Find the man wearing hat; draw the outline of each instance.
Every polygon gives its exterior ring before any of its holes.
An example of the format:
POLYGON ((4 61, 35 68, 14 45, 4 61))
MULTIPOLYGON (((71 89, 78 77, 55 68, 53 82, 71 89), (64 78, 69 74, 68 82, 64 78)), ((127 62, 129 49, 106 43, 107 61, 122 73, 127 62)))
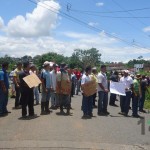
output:
POLYGON ((132 110, 133 114, 132 112, 132 117, 136 117, 135 118, 141 117, 138 115, 138 105, 141 95, 141 87, 140 82, 141 78, 140 74, 137 74, 133 81, 133 93, 132 106, 132 110))
POLYGON ((50 64, 47 60, 46 62, 44 62, 43 66, 44 68, 41 75, 42 85, 42 91, 41 106, 41 115, 48 114, 50 113, 49 106, 50 95, 51 85, 50 69, 50 64))
POLYGON ((131 92, 133 88, 133 80, 129 75, 129 71, 127 70, 124 71, 124 75, 125 76, 121 77, 120 82, 124 84, 126 88, 125 89, 126 96, 122 96, 121 94, 120 98, 120 102, 121 112, 119 114, 126 116, 128 116, 129 109, 130 107, 131 93, 131 92))
MULTIPOLYGON (((64 113, 63 108, 66 107, 67 109, 67 113, 69 116, 70 112, 70 98, 71 90, 70 93, 67 92, 69 91, 65 92, 67 91, 63 91, 64 86, 63 83, 62 85, 63 81, 70 83, 70 79, 67 70, 66 72, 67 68, 67 67, 65 63, 61 63, 60 68, 60 72, 58 72, 56 79, 57 83, 57 87, 60 89, 56 92, 58 92, 57 94, 59 99, 60 109, 60 113, 64 114, 62 113, 64 113)), ((71 85, 70 88, 71 89, 71 85)))
POLYGON ((50 72, 51 76, 51 109, 56 109, 57 108, 59 104, 56 94, 56 83, 57 69, 58 65, 54 63, 53 66, 53 70, 50 72))
MULTIPOLYGON (((38 86, 36 87, 34 87, 34 96, 36 101, 36 105, 40 104, 39 103, 39 97, 38 86)), ((30 65, 30 69, 29 73, 32 74, 36 74, 37 76, 37 70, 35 65, 33 64, 30 65)))

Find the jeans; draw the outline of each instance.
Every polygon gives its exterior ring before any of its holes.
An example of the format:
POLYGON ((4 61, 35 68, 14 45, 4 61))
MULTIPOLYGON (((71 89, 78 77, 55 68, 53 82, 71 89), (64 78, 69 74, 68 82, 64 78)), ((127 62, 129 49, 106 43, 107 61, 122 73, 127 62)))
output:
POLYGON ((131 91, 127 91, 126 94, 126 96, 120 96, 120 102, 121 112, 123 112, 127 114, 128 114, 130 105, 131 95, 131 91))
POLYGON ((139 95, 135 96, 136 95, 133 95, 132 104, 132 115, 137 115, 138 113, 138 105, 140 97, 139 95))
POLYGON ((16 96, 15 101, 15 107, 19 106, 20 104, 20 97, 21 93, 20 90, 20 86, 19 88, 15 85, 16 96))
POLYGON ((110 96, 109 106, 110 105, 114 105, 115 103, 116 98, 116 94, 111 93, 110 96))
POLYGON ((98 93, 99 97, 98 104, 98 113, 105 112, 107 112, 108 98, 108 93, 103 91, 99 91, 98 93))
POLYGON ((87 97, 83 95, 82 104, 82 108, 84 115, 91 115, 93 110, 93 100, 92 96, 89 96, 87 97))
POLYGON ((38 87, 35 87, 33 91, 34 91, 34 95, 36 100, 36 103, 39 103, 39 96, 38 87))
POLYGON ((139 102, 139 109, 140 111, 143 110, 145 99, 145 91, 141 91, 142 93, 142 95, 139 102))
POLYGON ((80 88, 81 80, 77 80, 76 83, 76 94, 77 96, 79 91, 80 93, 80 88))
POLYGON ((42 89, 42 95, 41 102, 44 102, 49 101, 51 96, 50 90, 49 88, 47 93, 46 91, 42 89))
POLYGON ((55 92, 51 92, 51 106, 57 106, 59 104, 57 96, 55 92))
POLYGON ((22 88, 21 90, 22 100, 22 116, 26 116, 27 114, 27 105, 28 107, 29 114, 30 116, 34 115, 34 97, 33 90, 31 89, 26 88, 22 88))
POLYGON ((0 92, 0 114, 6 113, 7 111, 8 97, 8 89, 6 93, 5 93, 1 91, 0 92))

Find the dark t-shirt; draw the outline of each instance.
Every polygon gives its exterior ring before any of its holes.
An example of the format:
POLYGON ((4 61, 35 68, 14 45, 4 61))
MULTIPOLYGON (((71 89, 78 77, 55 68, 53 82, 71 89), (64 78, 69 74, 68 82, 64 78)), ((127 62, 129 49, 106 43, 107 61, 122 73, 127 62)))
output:
POLYGON ((110 78, 110 80, 114 82, 118 82, 118 76, 116 75, 111 75, 110 78))
POLYGON ((147 81, 144 79, 142 79, 141 82, 141 89, 142 91, 146 91, 147 81))
POLYGON ((26 88, 24 89, 32 90, 32 88, 29 88, 29 87, 23 79, 25 77, 31 74, 28 73, 30 72, 24 71, 23 71, 19 73, 20 85, 21 90, 22 89, 26 88))

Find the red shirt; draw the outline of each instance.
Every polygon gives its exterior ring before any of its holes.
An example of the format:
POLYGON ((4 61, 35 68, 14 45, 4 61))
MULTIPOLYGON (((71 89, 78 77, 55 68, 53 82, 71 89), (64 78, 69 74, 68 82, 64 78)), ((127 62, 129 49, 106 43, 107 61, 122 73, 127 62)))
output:
POLYGON ((75 72, 73 73, 77 76, 76 77, 78 81, 81 77, 81 73, 78 71, 79 72, 75 72))

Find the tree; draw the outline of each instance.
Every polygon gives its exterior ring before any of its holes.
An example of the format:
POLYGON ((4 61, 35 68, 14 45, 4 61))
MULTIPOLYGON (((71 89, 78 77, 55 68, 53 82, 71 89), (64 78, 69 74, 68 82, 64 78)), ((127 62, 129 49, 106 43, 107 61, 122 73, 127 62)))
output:
POLYGON ((82 66, 82 68, 84 68, 89 65, 93 66, 92 67, 96 66, 100 66, 101 60, 101 54, 98 52, 100 51, 95 48, 92 48, 87 50, 78 49, 74 50, 74 51, 73 55, 77 55, 75 56, 79 58, 75 58, 80 61, 79 62, 82 66))

